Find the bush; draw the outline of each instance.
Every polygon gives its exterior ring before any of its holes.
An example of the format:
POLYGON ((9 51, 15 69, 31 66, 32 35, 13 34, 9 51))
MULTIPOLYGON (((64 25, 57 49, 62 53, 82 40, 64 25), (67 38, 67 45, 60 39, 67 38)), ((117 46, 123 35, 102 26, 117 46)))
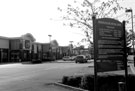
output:
POLYGON ((134 86, 135 82, 135 75, 131 74, 128 76, 128 82, 127 83, 128 87, 128 91, 135 91, 135 84, 134 86))
POLYGON ((114 74, 116 75, 112 74, 102 74, 104 75, 99 75, 98 78, 98 91, 118 91, 118 82, 123 82, 124 80, 124 76, 122 75, 118 75, 114 74))
POLYGON ((83 77, 79 76, 64 76, 62 80, 62 83, 68 85, 76 87, 80 87, 81 82, 81 78, 83 77))
POLYGON ((84 75, 81 80, 81 84, 80 87, 84 89, 91 90, 89 91, 94 91, 94 75, 84 75))
MULTIPOLYGON (((125 76, 123 75, 113 74, 101 73, 103 74, 98 74, 97 81, 98 91, 119 91, 118 88, 118 82, 124 82, 125 80, 125 76)), ((90 75, 76 76, 64 76, 62 82, 64 84, 76 87, 78 87, 92 91, 94 91, 94 75, 92 74, 88 74, 90 75)), ((128 86, 128 91, 135 91, 134 85, 135 83, 135 75, 130 75, 132 74, 128 75, 128 84, 127 82, 128 86)))

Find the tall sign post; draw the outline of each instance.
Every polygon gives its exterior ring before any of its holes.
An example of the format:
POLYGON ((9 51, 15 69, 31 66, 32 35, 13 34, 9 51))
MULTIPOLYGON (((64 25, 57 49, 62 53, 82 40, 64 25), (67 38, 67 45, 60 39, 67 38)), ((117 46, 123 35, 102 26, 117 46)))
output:
MULTIPOLYGON (((97 91, 97 73, 100 72, 114 71, 121 70, 125 70, 125 76, 127 76, 127 70, 126 49, 126 45, 125 28, 125 24, 124 22, 122 23, 118 21, 111 18, 104 18, 96 19, 94 15, 93 19, 93 23, 94 39, 94 59, 95 83, 95 91, 97 91)), ((126 80, 125 81, 126 83, 126 80)))
POLYGON ((97 61, 96 63, 97 57, 96 53, 97 53, 96 40, 96 16, 95 15, 92 17, 93 21, 93 34, 94 32, 93 36, 94 40, 93 38, 94 42, 94 91, 97 91, 97 87, 98 89, 97 84, 97 63, 96 65, 97 61))

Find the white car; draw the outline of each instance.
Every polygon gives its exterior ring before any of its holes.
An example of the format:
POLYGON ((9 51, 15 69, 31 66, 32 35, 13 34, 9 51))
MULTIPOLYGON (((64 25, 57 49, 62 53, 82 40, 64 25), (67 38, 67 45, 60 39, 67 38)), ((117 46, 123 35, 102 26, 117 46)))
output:
POLYGON ((71 56, 70 60, 73 61, 75 60, 76 56, 71 56))
POLYGON ((64 56, 62 59, 65 61, 70 61, 71 59, 71 57, 69 56, 64 56))
POLYGON ((127 60, 129 62, 133 62, 134 60, 134 56, 132 55, 128 55, 127 60))

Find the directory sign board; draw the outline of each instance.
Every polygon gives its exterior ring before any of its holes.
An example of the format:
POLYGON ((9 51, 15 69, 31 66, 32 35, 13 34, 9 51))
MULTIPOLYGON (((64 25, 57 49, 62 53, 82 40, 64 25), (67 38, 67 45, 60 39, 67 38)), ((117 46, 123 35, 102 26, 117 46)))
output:
POLYGON ((97 68, 97 72, 111 71, 120 70, 124 70, 124 63, 125 44, 124 46, 125 40, 125 36, 123 27, 123 23, 120 22, 116 20, 109 18, 102 18, 100 19, 96 19, 94 25, 95 23, 94 35, 95 39, 94 37, 94 44, 95 48, 94 51, 96 55, 94 55, 94 56, 96 60, 97 68))

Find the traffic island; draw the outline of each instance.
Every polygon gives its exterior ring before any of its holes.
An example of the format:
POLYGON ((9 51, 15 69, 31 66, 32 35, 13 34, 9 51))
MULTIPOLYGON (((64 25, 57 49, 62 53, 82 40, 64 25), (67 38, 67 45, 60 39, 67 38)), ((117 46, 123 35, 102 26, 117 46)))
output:
MULTIPOLYGON (((94 91, 94 74, 85 74, 87 75, 71 76, 63 76, 62 80, 63 81, 56 84, 59 85, 66 87, 65 86, 68 88, 77 88, 82 90, 73 90, 76 91, 94 91)), ((122 83, 120 82, 124 83, 125 79, 125 76, 121 74, 105 73, 100 73, 102 74, 98 74, 97 79, 98 77, 97 82, 98 84, 97 85, 98 89, 97 87, 98 91, 119 91, 119 83, 122 83)), ((133 74, 129 74, 128 77, 127 81, 128 85, 127 84, 128 91, 135 91, 134 85, 135 83, 135 75, 133 74)))
POLYGON ((55 82, 54 85, 62 87, 66 89, 68 89, 72 91, 89 91, 81 88, 78 88, 73 86, 67 85, 60 82, 55 82))

